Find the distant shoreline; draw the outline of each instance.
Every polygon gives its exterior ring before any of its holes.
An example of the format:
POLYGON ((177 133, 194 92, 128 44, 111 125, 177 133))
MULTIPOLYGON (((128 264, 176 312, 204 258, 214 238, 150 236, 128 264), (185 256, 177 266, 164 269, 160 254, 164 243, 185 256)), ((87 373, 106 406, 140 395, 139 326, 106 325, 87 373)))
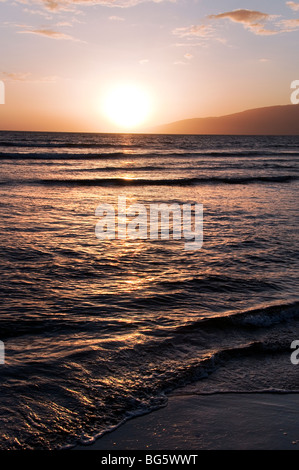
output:
POLYGON ((76 134, 99 135, 125 135, 123 136, 138 135, 142 136, 149 135, 188 135, 219 136, 299 136, 299 105, 289 104, 291 105, 280 105, 246 110, 229 115, 186 119, 156 126, 138 131, 131 130, 114 132, 96 131, 73 131, 37 130, 28 130, 0 129, 1 133, 8 132, 23 133, 76 134))
POLYGON ((196 118, 183 120, 156 127, 152 129, 153 133, 171 134, 214 135, 253 135, 257 136, 264 135, 299 135, 299 105, 292 105, 287 105, 273 106, 249 110, 219 117, 196 118))

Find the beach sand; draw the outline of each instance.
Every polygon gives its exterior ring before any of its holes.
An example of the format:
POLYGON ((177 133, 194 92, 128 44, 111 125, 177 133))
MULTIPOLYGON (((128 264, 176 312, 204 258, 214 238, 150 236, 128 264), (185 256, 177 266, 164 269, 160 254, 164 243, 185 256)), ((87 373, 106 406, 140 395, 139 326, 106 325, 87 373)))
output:
POLYGON ((106 434, 91 445, 83 446, 77 446, 74 450, 225 450, 299 450, 299 394, 274 394, 270 393, 254 394, 231 393, 207 395, 185 394, 183 392, 170 395, 167 406, 149 414, 131 419, 111 433, 106 434))

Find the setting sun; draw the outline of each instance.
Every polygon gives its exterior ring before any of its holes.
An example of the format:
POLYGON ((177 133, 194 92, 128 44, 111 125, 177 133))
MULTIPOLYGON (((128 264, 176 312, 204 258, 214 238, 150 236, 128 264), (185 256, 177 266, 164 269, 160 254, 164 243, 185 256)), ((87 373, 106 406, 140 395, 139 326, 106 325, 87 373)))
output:
POLYGON ((108 92, 104 101, 104 113, 113 123, 121 127, 128 128, 133 128, 142 124, 148 116, 151 108, 149 95, 145 90, 135 85, 120 85, 113 88, 108 92))

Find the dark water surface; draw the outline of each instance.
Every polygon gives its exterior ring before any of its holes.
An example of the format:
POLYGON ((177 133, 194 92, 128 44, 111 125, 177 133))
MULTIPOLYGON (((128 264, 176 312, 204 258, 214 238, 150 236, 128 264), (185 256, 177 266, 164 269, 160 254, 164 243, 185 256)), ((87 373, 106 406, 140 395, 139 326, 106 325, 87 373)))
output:
POLYGON ((0 366, 1 393, 0 422, 2 449, 45 448, 51 449, 79 442, 87 442, 126 419, 166 404, 166 392, 197 380, 202 393, 237 391, 247 392, 268 391, 280 393, 299 391, 298 368, 290 362, 291 342, 299 339, 298 282, 298 184, 299 137, 179 136, 26 133, 1 132, 0 136, 1 246, 1 284, 0 339, 5 343, 6 363, 0 366), (147 207, 152 203, 201 203, 204 208, 204 242, 201 250, 185 251, 183 240, 98 240, 95 235, 95 209, 102 203, 116 204, 120 195, 147 207))

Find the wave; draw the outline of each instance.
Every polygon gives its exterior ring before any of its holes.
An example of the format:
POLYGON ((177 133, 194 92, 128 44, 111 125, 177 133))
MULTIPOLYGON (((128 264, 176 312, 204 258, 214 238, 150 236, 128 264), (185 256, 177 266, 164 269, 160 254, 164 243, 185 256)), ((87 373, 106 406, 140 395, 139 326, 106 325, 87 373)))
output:
MULTIPOLYGON (((235 331, 240 329, 244 330, 248 330, 271 327, 295 319, 299 319, 299 302, 292 302, 294 303, 277 304, 259 308, 237 312, 195 320, 189 323, 177 327, 170 331, 174 338, 178 335, 203 332, 204 330, 215 331, 216 338, 220 328, 221 332, 235 331)), ((2 339, 47 332, 63 332, 94 331, 99 327, 102 331, 107 329, 108 331, 133 329, 133 325, 119 320, 115 321, 109 320, 105 318, 105 308, 101 302, 100 315, 99 317, 94 306, 86 312, 93 317, 91 322, 86 322, 85 318, 79 320, 75 315, 73 319, 68 319, 50 316, 46 316, 42 319, 29 316, 29 317, 22 320, 8 316, 2 319, 0 323, 2 339)), ((171 296, 164 295, 157 295, 155 298, 135 299, 126 301, 123 299, 122 308, 133 309, 136 305, 141 306, 145 305, 154 307, 156 303, 159 309, 163 308, 171 303, 171 296)), ((108 316, 111 314, 111 305, 113 302, 113 295, 100 299, 106 301, 108 316)), ((79 311, 84 315, 84 308, 79 311)), ((179 300, 174 296, 176 301, 179 300)))
MULTIPOLYGON (((169 168, 166 166, 159 166, 150 165, 146 166, 111 166, 92 168, 82 168, 79 170, 67 169, 63 171, 70 172, 72 172, 77 171, 81 173, 86 173, 86 172, 90 173, 99 172, 106 172, 127 171, 125 172, 132 171, 169 171, 169 168)), ((198 167, 190 168, 189 166, 188 169, 198 170, 198 167)), ((181 171, 181 168, 177 169, 181 171)), ((206 168, 209 169, 209 167, 206 168)), ((284 168, 286 167, 281 167, 284 168)))
MULTIPOLYGON (((128 155, 131 159, 133 157, 124 152, 102 153, 87 153, 89 154, 81 153, 44 153, 12 153, 0 152, 0 160, 56 160, 84 160, 105 159, 109 159, 128 158, 128 155)), ((145 155, 139 155, 140 158, 145 155)))
MULTIPOLYGON (((294 319, 299 319, 298 303, 263 308, 223 317, 218 317, 200 321, 189 326, 178 328, 169 338, 162 341, 136 345, 135 350, 135 360, 139 366, 144 357, 149 361, 158 361, 160 365, 158 374, 152 378, 154 388, 150 392, 157 398, 167 398, 167 394, 198 381, 204 380, 205 384, 191 394, 207 395, 219 393, 266 393, 279 394, 298 393, 298 382, 294 378, 282 386, 280 380, 275 380, 269 372, 266 380, 259 384, 253 382, 250 388, 244 389, 238 381, 230 383, 231 374, 227 378, 227 382, 207 385, 207 378, 224 367, 231 370, 235 367, 236 375, 242 377, 244 372, 242 368, 245 362, 248 376, 253 375, 257 359, 262 368, 272 360, 276 362, 277 357, 290 354, 290 342, 288 322, 294 319), (167 361, 172 358, 174 350, 181 352, 181 361, 176 369, 169 368, 166 373, 162 371, 163 358, 167 361), (251 334, 246 330, 242 332, 241 324, 237 325, 241 320, 249 321, 251 328, 251 334), (279 324, 273 337, 273 331, 268 335, 269 319, 273 325, 279 324), (193 360, 188 356, 188 352, 193 351, 193 360), (253 359, 252 369, 249 368, 249 363, 253 359)), ((111 430, 107 428, 79 441, 83 444, 89 444, 111 430)), ((130 417, 138 416, 141 410, 137 408, 130 413, 130 417)), ((153 407, 143 408, 144 413, 152 411, 153 407)), ((164 406, 166 402, 162 400, 159 406, 164 406)), ((120 354, 120 361, 124 360, 120 354)), ((143 390, 140 386, 139 393, 143 390)))
POLYGON ((234 177, 206 177, 157 179, 135 178, 129 179, 119 177, 113 178, 79 178, 41 179, 37 179, 33 180, 29 179, 21 180, 4 180, 0 181, 0 185, 20 185, 24 184, 29 185, 65 186, 90 187, 125 187, 158 186, 188 186, 207 185, 211 184, 218 185, 244 185, 260 183, 290 183, 299 179, 299 177, 292 175, 281 175, 279 176, 254 176, 248 177, 244 176, 234 177))
POLYGON ((53 186, 114 186, 118 187, 123 186, 188 186, 204 184, 226 184, 230 185, 243 184, 266 183, 287 183, 298 180, 298 176, 288 175, 280 175, 278 176, 253 176, 223 177, 205 177, 183 178, 159 179, 152 179, 136 178, 132 179, 120 178, 94 178, 80 179, 76 178, 66 179, 52 179, 28 180, 27 183, 42 184, 53 186))
MULTIPOLYGON (((67 358, 68 372, 65 368, 66 356, 60 356, 48 362, 45 368, 38 363, 18 361, 7 373, 9 377, 34 377, 37 385, 34 389, 23 380, 18 384, 18 392, 23 400, 13 404, 19 415, 31 424, 34 415, 34 426, 19 427, 19 439, 3 442, 1 447, 10 446, 14 448, 52 449, 81 442, 87 444, 123 423, 128 419, 157 409, 167 403, 167 394, 179 388, 201 380, 203 393, 213 393, 220 388, 223 393, 227 390, 238 392, 238 381, 230 382, 231 375, 226 372, 235 369, 236 375, 244 378, 245 372, 251 385, 247 391, 254 393, 293 393, 298 390, 297 376, 287 383, 279 381, 272 369, 276 360, 290 354, 290 336, 297 335, 299 314, 298 303, 279 305, 197 321, 168 332, 163 338, 160 333, 144 342, 136 342, 135 346, 127 345, 117 351, 109 350, 109 357, 104 358, 97 349, 85 349, 72 352, 67 358), (206 379, 225 367, 226 382, 217 385, 217 381, 208 386, 206 379), (61 403, 66 398, 68 406, 66 413, 61 413, 58 420, 53 418, 57 415, 56 399, 61 403), (260 384, 253 380, 257 362, 266 379, 260 384), (43 408, 41 401, 49 389, 51 393, 51 401, 54 405, 43 408), (46 381, 43 374, 46 369, 50 379, 46 381), (71 421, 74 415, 79 418, 75 421, 71 421), (269 320, 274 327, 269 329, 269 320), (33 411, 28 415, 28 409, 33 411)), ((5 386, 2 394, 11 394, 12 390, 5 386)), ((17 424, 13 423, 14 431, 17 424)))
POLYGON ((277 284, 267 281, 249 276, 248 274, 246 278, 235 276, 219 275, 213 274, 215 275, 206 275, 202 278, 198 277, 194 277, 180 281, 171 281, 173 280, 162 281, 158 284, 167 292, 176 289, 185 292, 185 290, 199 292, 214 292, 218 293, 235 292, 254 291, 258 292, 264 289, 278 290, 277 284))
POLYGON ((75 143, 67 142, 23 142, 10 142, 0 141, 0 147, 5 147, 12 148, 10 147, 19 148, 36 148, 34 149, 43 148, 47 148, 51 149, 60 148, 71 148, 84 149, 89 148, 93 149, 110 148, 126 148, 126 149, 130 148, 134 149, 135 148, 140 148, 140 145, 129 144, 109 143, 83 142, 85 143, 79 142, 73 142, 75 143))
MULTIPOLYGON (((98 147, 93 147, 99 149, 99 152, 88 152, 84 153, 80 152, 76 153, 68 152, 13 152, 0 152, 0 159, 17 160, 84 160, 107 159, 116 159, 123 158, 127 159, 154 158, 163 158, 168 157, 181 159, 184 158, 201 158, 206 157, 229 158, 238 158, 242 157, 246 158, 259 157, 284 157, 288 158, 299 157, 299 152, 284 152, 262 151, 232 151, 228 152, 218 151, 193 151, 189 149, 180 151, 174 149, 174 150, 157 151, 154 149, 150 149, 147 151, 134 152, 130 153, 123 151, 123 146, 110 146, 118 150, 114 152, 100 152, 100 150, 106 148, 103 145, 98 147)), ((63 146, 66 149, 70 146, 63 146)), ((107 148, 109 148, 109 144, 107 144, 107 148)), ((79 147, 74 146, 73 148, 78 148, 79 147)), ((90 149, 90 146, 85 147, 90 149)))
POLYGON ((294 319, 299 319, 299 302, 291 302, 293 303, 277 304, 268 306, 226 315, 224 316, 218 316, 206 319, 199 320, 177 328, 177 333, 185 333, 200 329, 213 328, 217 329, 221 328, 223 331, 228 328, 236 328, 240 327, 246 329, 267 328, 271 326, 290 321, 294 319))

